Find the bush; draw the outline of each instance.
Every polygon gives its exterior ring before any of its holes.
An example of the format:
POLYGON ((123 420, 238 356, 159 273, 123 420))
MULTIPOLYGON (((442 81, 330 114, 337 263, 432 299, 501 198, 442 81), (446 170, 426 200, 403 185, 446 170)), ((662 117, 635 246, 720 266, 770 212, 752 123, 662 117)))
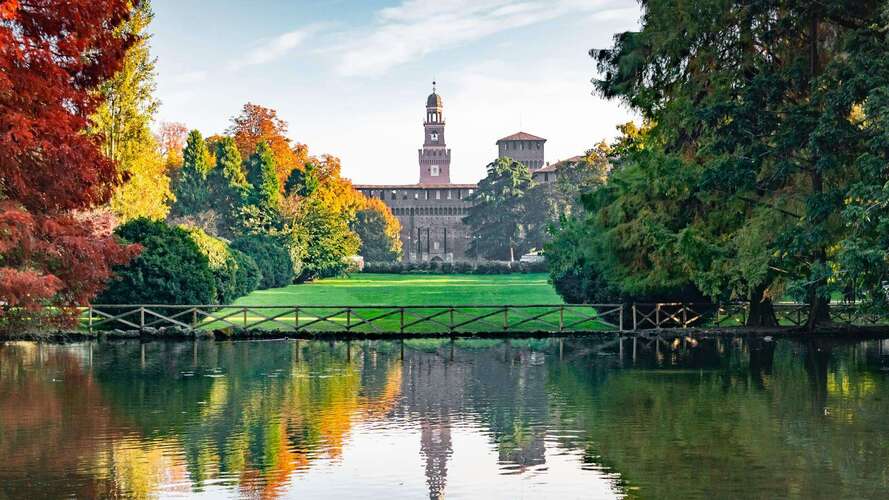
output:
POLYGON ((143 218, 137 218, 116 228, 115 234, 127 243, 139 243, 143 248, 139 256, 128 264, 114 267, 115 277, 94 301, 100 304, 208 304, 213 302, 215 297, 215 286, 208 259, 201 251, 188 232, 180 228, 168 226, 164 223, 143 218))
POLYGON ((255 260, 244 252, 236 249, 230 249, 231 253, 237 265, 236 271, 235 290, 237 296, 245 296, 258 288, 262 278, 262 273, 255 260))
POLYGON ((291 258, 288 244, 281 239, 268 235, 250 235, 235 240, 231 243, 231 247, 242 252, 253 259, 261 274, 259 289, 276 288, 291 284, 294 278, 293 265, 291 258))

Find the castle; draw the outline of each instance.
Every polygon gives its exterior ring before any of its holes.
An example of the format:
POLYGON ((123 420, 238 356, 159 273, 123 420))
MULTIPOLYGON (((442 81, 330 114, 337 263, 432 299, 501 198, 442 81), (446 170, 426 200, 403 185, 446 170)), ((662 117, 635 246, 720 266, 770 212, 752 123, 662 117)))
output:
MULTIPOLYGON (((450 182, 451 151, 445 143, 445 122, 442 97, 436 92, 433 81, 433 90, 426 100, 426 114, 423 122, 424 136, 422 147, 418 150, 419 180, 417 184, 395 185, 355 185, 365 196, 379 199, 387 205, 401 224, 400 238, 403 244, 404 260, 408 262, 438 261, 442 262, 467 261, 466 251, 472 236, 470 228, 462 222, 472 205, 469 199, 477 188, 477 184, 455 184, 450 182)), ((551 182, 544 158, 544 139, 524 132, 519 132, 496 141, 499 157, 510 157, 528 166, 537 182, 551 182)))

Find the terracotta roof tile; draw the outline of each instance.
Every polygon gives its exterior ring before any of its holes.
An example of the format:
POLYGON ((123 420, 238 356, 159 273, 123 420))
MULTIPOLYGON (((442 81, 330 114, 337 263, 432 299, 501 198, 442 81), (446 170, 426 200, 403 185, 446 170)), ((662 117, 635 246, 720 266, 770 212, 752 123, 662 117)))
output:
POLYGON ((499 139, 496 143, 507 141, 516 141, 520 140, 539 141, 546 141, 546 139, 521 131, 499 139))

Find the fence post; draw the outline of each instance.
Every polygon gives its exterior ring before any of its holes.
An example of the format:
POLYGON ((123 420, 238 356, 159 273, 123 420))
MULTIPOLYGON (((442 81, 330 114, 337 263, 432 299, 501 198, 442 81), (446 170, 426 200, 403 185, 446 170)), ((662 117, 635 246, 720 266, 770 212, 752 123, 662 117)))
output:
POLYGON ((452 306, 450 307, 449 308, 449 323, 448 327, 449 329, 449 333, 453 333, 454 329, 454 307, 452 306))
POLYGON ((93 332, 93 307, 91 304, 89 307, 88 329, 88 330, 91 335, 93 332))
MULTIPOLYGON (((404 317, 405 311, 403 306, 401 307, 400 308, 400 333, 404 333, 404 317)), ((403 358, 403 344, 402 346, 402 360, 403 358)))
POLYGON ((559 326, 559 332, 563 332, 564 328, 564 309, 565 309, 564 305, 560 305, 559 326))
POLYGON ((682 308, 683 328, 687 328, 688 324, 687 315, 687 307, 683 304, 682 308))
POLYGON ((351 327, 351 308, 347 306, 346 311, 346 332, 350 331, 351 327))
POLYGON ((633 324, 633 331, 635 331, 638 329, 637 326, 637 310, 636 305, 634 302, 632 306, 633 324))
POLYGON ((504 326, 503 324, 504 331, 508 331, 509 327, 508 318, 508 311, 509 305, 505 305, 503 310, 504 314, 504 326))
MULTIPOLYGON (((624 305, 620 303, 619 312, 619 331, 622 332, 624 328, 623 327, 623 319, 624 319, 623 315, 624 309, 624 305)), ((622 340, 621 342, 621 351, 622 349, 622 340)))
POLYGON ((145 310, 144 306, 140 306, 140 324, 139 322, 140 327, 140 331, 143 331, 145 326, 145 310))
POLYGON ((661 325, 660 316, 660 308, 661 304, 657 302, 656 307, 656 312, 655 310, 656 319, 656 329, 660 329, 661 325))
POLYGON ((247 309, 246 307, 242 309, 243 317, 243 326, 246 331, 247 325, 247 309))
POLYGON ((197 308, 195 307, 196 308, 192 308, 192 320, 191 324, 192 330, 194 330, 197 324, 197 308))

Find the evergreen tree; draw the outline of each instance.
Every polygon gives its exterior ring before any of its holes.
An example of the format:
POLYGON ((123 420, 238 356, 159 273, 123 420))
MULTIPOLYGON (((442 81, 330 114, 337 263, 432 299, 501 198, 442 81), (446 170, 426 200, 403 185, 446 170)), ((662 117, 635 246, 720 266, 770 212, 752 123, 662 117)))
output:
POLYGON ((198 130, 192 130, 188 135, 185 147, 182 154, 183 158, 182 166, 175 184, 174 190, 176 201, 171 212, 174 216, 186 216, 196 214, 209 209, 209 193, 207 179, 211 166, 209 154, 203 138, 198 130))
POLYGON ((521 255, 527 248, 522 241, 522 222, 525 217, 523 199, 532 184, 530 171, 523 164, 508 158, 499 158, 487 166, 487 175, 479 184, 478 188, 469 200, 474 204, 463 221, 472 228, 473 237, 467 251, 467 255, 493 259, 514 261, 517 255, 521 255))
POLYGON ((230 237, 238 233, 238 226, 240 219, 240 213, 246 200, 249 186, 243 170, 240 153, 233 139, 229 137, 223 137, 216 144, 215 158, 216 164, 209 174, 207 179, 210 193, 210 204, 218 216, 219 224, 218 231, 220 236, 230 237))
POLYGON ((248 203, 268 212, 278 212, 281 199, 281 187, 276 174, 276 167, 274 154, 267 142, 261 142, 257 147, 256 151, 247 162, 247 180, 250 186, 250 192, 248 203))
MULTIPOLYGON (((883 136, 877 117, 883 113, 872 106, 886 93, 887 70, 883 55, 888 44, 882 29, 886 22, 884 4, 875 0, 822 2, 796 0, 755 2, 711 0, 688 2, 675 1, 644 2, 641 31, 618 34, 613 49, 594 52, 603 78, 595 84, 602 96, 623 99, 652 123, 647 150, 630 151, 622 160, 639 174, 650 178, 679 174, 684 179, 661 194, 671 202, 684 198, 686 207, 649 236, 660 241, 664 264, 680 260, 695 283, 709 295, 748 298, 756 306, 789 293, 810 303, 809 327, 827 319, 827 303, 843 276, 835 276, 850 229, 841 216, 864 173, 872 173, 885 155, 870 138, 883 136)), ((774 323, 774 315, 767 310, 750 316, 757 322, 774 323)), ((637 209, 626 218, 640 222, 650 212, 637 209)), ((882 184, 880 176, 869 176, 864 185, 882 184)), ((670 216, 654 203, 645 203, 645 208, 670 216)), ((627 263, 645 253, 625 255, 627 263)))

